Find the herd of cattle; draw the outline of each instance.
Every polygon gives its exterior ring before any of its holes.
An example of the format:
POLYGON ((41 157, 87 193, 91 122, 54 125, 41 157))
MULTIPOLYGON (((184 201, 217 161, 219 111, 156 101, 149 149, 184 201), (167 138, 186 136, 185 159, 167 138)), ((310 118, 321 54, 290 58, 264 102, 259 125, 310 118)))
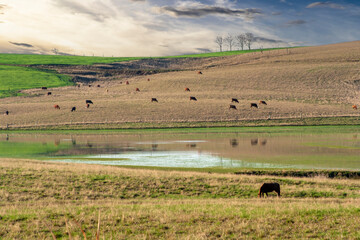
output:
MULTIPOLYGON (((250 103, 250 108, 259 108, 259 105, 267 105, 266 101, 262 100, 261 100, 257 103, 250 103)), ((231 104, 229 105, 229 109, 232 109, 237 110, 236 104, 235 106, 234 103, 239 103, 239 100, 236 98, 232 98, 231 100, 231 104)), ((94 103, 90 100, 86 100, 85 103, 86 108, 88 108, 91 106, 89 105, 94 103)), ((197 101, 198 99, 194 96, 190 96, 189 99, 191 101, 197 101)), ((159 102, 157 98, 151 98, 151 102, 159 102)), ((57 104, 55 104, 54 107, 55 109, 60 110, 60 106, 57 104)), ((77 111, 75 106, 71 108, 71 112, 77 111)), ((186 87, 185 90, 185 92, 189 92, 191 91, 190 88, 186 87)), ((352 105, 353 110, 357 110, 357 105, 352 105)), ((139 88, 135 88, 136 93, 137 92, 141 92, 139 88)), ((43 90, 47 90, 49 88, 45 87, 40 88, 43 90)), ((49 96, 52 95, 52 92, 47 92, 48 97, 49 96)), ((9 115, 9 111, 8 110, 3 114, 8 115, 9 115)), ((125 84, 128 85, 130 84, 129 81, 126 81, 125 84)), ((200 71, 198 71, 197 74, 204 74, 200 71)), ((77 87, 80 88, 80 84, 78 84, 77 87)), ((149 77, 146 81, 150 81, 149 77)), ((89 84, 88 86, 90 87, 93 85, 89 84)), ((97 87, 100 87, 100 85, 97 85, 97 87)), ((109 91, 107 90, 106 90, 107 92, 109 91)))

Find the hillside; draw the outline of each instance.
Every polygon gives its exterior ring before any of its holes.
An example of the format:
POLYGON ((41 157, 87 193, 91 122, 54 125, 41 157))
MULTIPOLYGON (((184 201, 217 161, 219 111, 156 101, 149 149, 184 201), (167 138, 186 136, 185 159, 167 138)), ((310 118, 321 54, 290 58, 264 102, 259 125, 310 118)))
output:
POLYGON ((315 47, 276 50, 221 57, 203 58, 145 59, 121 63, 68 66, 64 65, 42 65, 37 68, 56 70, 60 73, 71 75, 81 87, 70 86, 45 90, 35 89, 22 91, 28 96, 0 99, 0 111, 10 111, 8 116, 0 115, 0 121, 3 128, 8 124, 14 127, 22 126, 71 124, 78 123, 109 123, 140 122, 184 122, 225 121, 286 118, 297 118, 335 116, 359 116, 359 110, 353 110, 351 105, 360 104, 360 74, 359 70, 360 52, 360 41, 315 47), (260 99, 266 101, 267 105, 258 104, 259 108, 250 108, 250 103, 258 103, 260 99), (86 109, 84 102, 89 99, 95 103, 86 109), (237 98, 240 103, 231 103, 231 98, 237 98), (236 105, 237 110, 229 109, 230 104, 236 105), (189 101, 190 96, 196 97, 198 101, 189 101), (55 104, 60 106, 60 110, 53 109, 55 104), (151 98, 157 98, 158 102, 151 102, 151 98), (191 92, 185 92, 184 88, 190 88, 191 92), (77 108, 75 112, 70 111, 73 106, 77 108), (50 97, 45 93, 52 91, 50 97), (140 91, 134 91, 138 87, 140 91))

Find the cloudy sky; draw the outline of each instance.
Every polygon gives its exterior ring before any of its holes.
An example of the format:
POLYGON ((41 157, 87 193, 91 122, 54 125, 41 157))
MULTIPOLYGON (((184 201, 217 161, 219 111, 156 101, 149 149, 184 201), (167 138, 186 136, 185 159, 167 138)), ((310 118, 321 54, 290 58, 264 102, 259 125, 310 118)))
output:
POLYGON ((307 0, 196 0, 76 0, 0 0, 0 53, 31 53, 52 54, 51 49, 57 48, 60 53, 66 54, 108 56, 160 56, 213 51, 218 51, 218 47, 214 41, 217 35, 235 35, 246 32, 254 33, 257 41, 253 44, 253 48, 266 47, 318 45, 348 41, 360 40, 360 0, 313 1, 307 0))

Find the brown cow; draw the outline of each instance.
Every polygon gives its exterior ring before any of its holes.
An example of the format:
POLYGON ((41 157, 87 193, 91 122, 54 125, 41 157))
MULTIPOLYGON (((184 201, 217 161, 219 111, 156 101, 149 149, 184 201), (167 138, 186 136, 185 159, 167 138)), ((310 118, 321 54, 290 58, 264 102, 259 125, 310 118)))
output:
POLYGON ((239 103, 238 99, 236 98, 232 98, 231 102, 234 102, 239 103))
POLYGON ((190 101, 193 100, 193 101, 197 101, 196 97, 190 96, 190 101))
POLYGON ((251 103, 250 106, 251 109, 253 107, 258 108, 258 105, 255 103, 251 103))
POLYGON ((263 198, 265 193, 267 197, 268 196, 268 192, 270 192, 275 191, 277 194, 279 198, 280 196, 280 185, 277 183, 264 183, 260 188, 258 195, 261 199, 262 196, 263 198))
POLYGON ((236 110, 237 109, 235 105, 231 105, 230 104, 229 109, 235 109, 236 110))
POLYGON ((189 91, 190 93, 190 89, 189 88, 185 88, 185 91, 189 91))
POLYGON ((355 110, 357 110, 357 105, 353 105, 352 108, 355 110))
POLYGON ((150 78, 148 78, 147 81, 150 81, 150 78))
POLYGON ((268 105, 267 104, 265 101, 259 101, 260 104, 268 105))
POLYGON ((54 105, 55 110, 56 109, 60 109, 60 106, 58 105, 54 105))
POLYGON ((153 98, 152 97, 151 102, 157 102, 159 101, 155 98, 153 98))
POLYGON ((129 85, 129 81, 126 81, 126 85, 129 85))
POLYGON ((86 106, 86 108, 89 108, 90 106, 91 105, 87 103, 86 106))
POLYGON ((202 74, 202 72, 200 71, 198 71, 198 74, 202 74))
POLYGON ((140 92, 139 88, 136 88, 136 91, 139 92, 140 92))

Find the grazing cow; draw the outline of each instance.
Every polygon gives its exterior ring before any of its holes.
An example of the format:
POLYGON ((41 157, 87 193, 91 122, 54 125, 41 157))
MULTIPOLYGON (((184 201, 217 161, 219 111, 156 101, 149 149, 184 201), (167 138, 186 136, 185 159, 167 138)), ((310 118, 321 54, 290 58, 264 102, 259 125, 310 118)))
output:
POLYGON ((9 110, 5 111, 5 115, 9 115, 9 111, 7 111, 9 110))
POLYGON ((136 88, 136 91, 139 92, 140 92, 139 88, 136 88))
POLYGON ((267 104, 265 101, 259 101, 260 104, 268 105, 267 104))
POLYGON ((90 100, 86 100, 86 104, 92 104, 94 103, 90 100))
POLYGON ((193 101, 197 101, 196 97, 190 96, 190 101, 193 100, 193 101))
POLYGON ((235 105, 231 105, 230 104, 229 109, 235 109, 236 110, 237 109, 235 105))
POLYGON ((53 94, 50 92, 47 93, 48 96, 53 94))
POLYGON ((189 88, 185 88, 185 91, 189 91, 190 93, 190 89, 189 88))
POLYGON ((93 86, 89 84, 88 87, 92 87, 93 86))
POLYGON ((86 108, 89 108, 90 106, 91 105, 87 103, 86 106, 86 108))
POLYGON ((202 74, 202 72, 200 71, 198 71, 198 74, 202 74))
POLYGON ((254 146, 258 144, 258 139, 251 139, 251 145, 254 146))
POLYGON ((150 81, 150 78, 148 78, 147 81, 150 81))
POLYGON ((40 89, 44 90, 47 90, 47 87, 43 87, 40 89))
POLYGON ((159 101, 155 98, 153 98, 152 97, 151 102, 157 102, 159 101))
POLYGON ((232 98, 231 102, 234 102, 239 103, 238 99, 236 98, 232 98))
POLYGON ((71 112, 72 112, 76 111, 76 107, 72 107, 71 112))
POLYGON ((129 81, 126 81, 126 85, 129 85, 129 81))
POLYGON ((250 106, 251 109, 253 107, 258 108, 258 105, 255 103, 251 103, 250 106))
POLYGON ((99 88, 102 86, 98 85, 96 86, 99 88))
POLYGON ((60 109, 60 106, 58 105, 54 105, 55 110, 56 109, 60 109))
POLYGON ((277 194, 279 198, 280 196, 280 185, 277 183, 264 183, 260 188, 258 196, 261 198, 262 196, 263 198, 265 193, 267 197, 268 196, 268 192, 270 192, 275 191, 277 194))
POLYGON ((355 110, 357 110, 357 105, 353 105, 352 108, 355 110))

